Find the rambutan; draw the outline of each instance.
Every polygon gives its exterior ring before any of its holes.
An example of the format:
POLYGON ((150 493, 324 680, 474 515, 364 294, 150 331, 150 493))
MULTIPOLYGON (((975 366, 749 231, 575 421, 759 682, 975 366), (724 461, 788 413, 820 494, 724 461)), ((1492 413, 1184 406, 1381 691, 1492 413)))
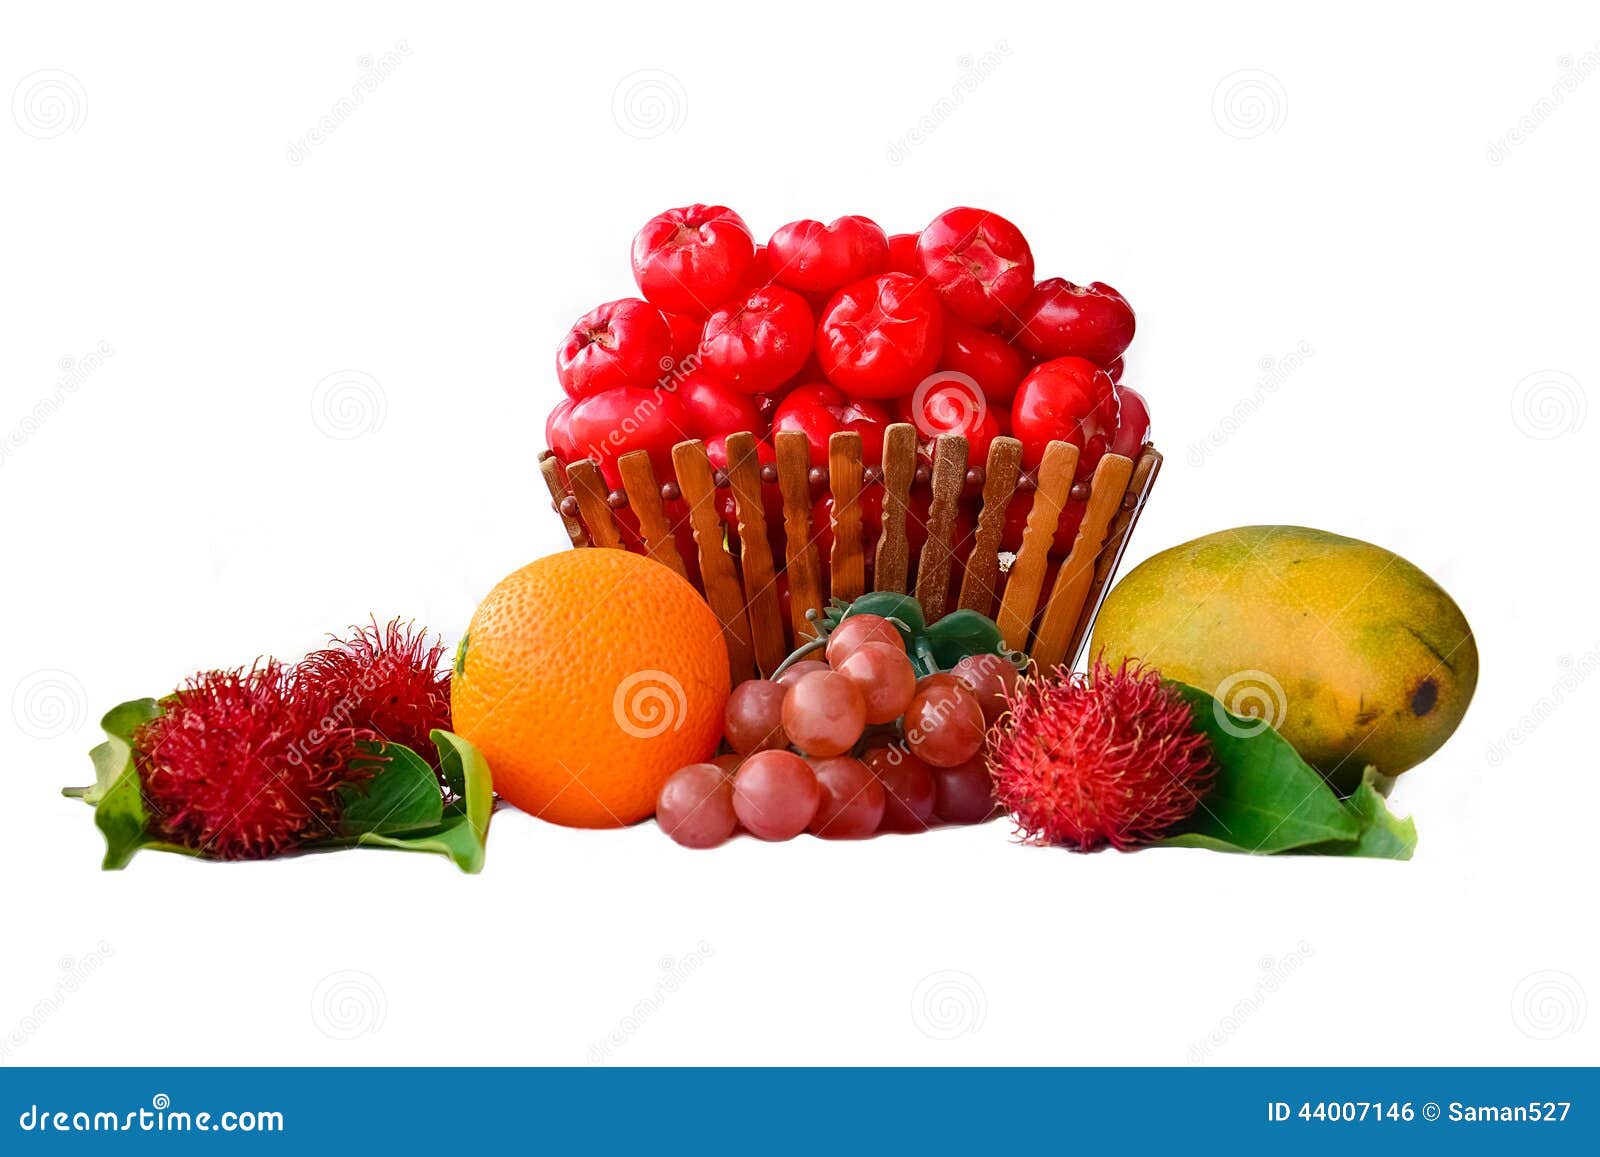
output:
POLYGON ((1125 664, 1116 669, 1097 661, 1089 674, 1058 672, 1020 680, 1007 699, 1008 710, 991 733, 989 761, 998 800, 1012 815, 1023 838, 1030 843, 1062 845, 1088 852, 1106 845, 1125 850, 1155 841, 1193 814, 1214 781, 1215 769, 1209 740, 1195 728, 1190 707, 1153 669, 1125 664))
POLYGON ((315 685, 333 699, 339 717, 355 727, 369 730, 381 741, 404 745, 437 768, 438 758, 429 734, 433 729, 450 729, 450 666, 446 659, 447 650, 440 640, 397 619, 380 628, 375 618, 369 626, 353 627, 351 636, 333 639, 330 646, 310 654, 297 666, 297 679, 315 685))
POLYGON ((276 855, 314 839, 335 834, 341 803, 338 790, 346 784, 365 782, 372 770, 358 761, 358 742, 373 739, 372 733, 339 717, 334 698, 270 658, 247 669, 201 672, 162 702, 162 714, 142 726, 132 737, 138 771, 154 830, 166 840, 219 859, 253 859, 276 855))

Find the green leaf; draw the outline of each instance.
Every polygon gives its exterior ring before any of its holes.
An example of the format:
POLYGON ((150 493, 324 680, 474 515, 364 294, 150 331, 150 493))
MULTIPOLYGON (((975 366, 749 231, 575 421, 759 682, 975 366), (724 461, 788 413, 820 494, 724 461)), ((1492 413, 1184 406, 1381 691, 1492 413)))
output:
POLYGON ((107 870, 119 870, 127 864, 137 850, 146 846, 165 846, 149 835, 149 819, 132 750, 132 737, 138 727, 162 714, 157 700, 145 698, 129 701, 115 707, 102 718, 102 727, 109 737, 89 752, 95 771, 95 783, 83 788, 63 788, 63 795, 82 800, 95 808, 95 823, 106 839, 107 847, 101 866, 107 870))
POLYGON ((1359 818, 1363 826, 1360 838, 1354 845, 1343 845, 1329 850, 1329 854, 1405 860, 1411 859, 1418 839, 1412 818, 1400 819, 1390 812, 1380 789, 1385 778, 1374 767, 1365 768, 1361 783, 1344 805, 1359 818))
POLYGON ((101 726, 106 733, 131 745, 134 733, 139 727, 161 715, 163 710, 158 701, 150 697, 125 702, 111 709, 102 719, 101 726))
POLYGON ((441 769, 457 798, 448 811, 444 823, 427 831, 403 835, 369 832, 357 837, 358 844, 447 855, 466 873, 480 872, 485 861, 487 831, 493 807, 492 781, 487 762, 471 743, 449 731, 435 730, 430 734, 441 758, 441 769))
POLYGON ((423 830, 439 825, 443 819, 443 800, 437 776, 422 758, 405 746, 397 744, 366 745, 376 769, 372 778, 362 784, 349 784, 342 788, 341 831, 346 835, 377 833, 393 834, 423 830))
POLYGON ((974 610, 960 609, 945 616, 927 628, 926 635, 941 666, 947 669, 952 667, 962 658, 973 655, 1004 652, 1004 644, 999 628, 993 620, 974 610))
POLYGON ((95 807, 95 823, 106 839, 107 848, 102 864, 104 870, 119 870, 125 866, 140 847, 152 842, 148 832, 149 815, 145 807, 131 746, 120 738, 112 737, 95 750, 108 749, 97 761, 97 778, 100 763, 119 768, 95 807))
POLYGON ((1181 832, 1159 842, 1166 846, 1199 847, 1256 854, 1271 854, 1325 844, 1354 845, 1362 836, 1363 821, 1341 802, 1320 774, 1304 762, 1286 739, 1260 721, 1234 716, 1205 691, 1177 682, 1171 683, 1190 704, 1197 728, 1209 737, 1218 767, 1216 782, 1181 832))

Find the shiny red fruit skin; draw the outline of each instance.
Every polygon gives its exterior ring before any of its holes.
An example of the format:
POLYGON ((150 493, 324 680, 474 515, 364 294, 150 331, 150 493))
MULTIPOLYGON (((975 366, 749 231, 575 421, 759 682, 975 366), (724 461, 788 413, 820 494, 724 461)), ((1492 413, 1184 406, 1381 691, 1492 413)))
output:
POLYGON ((797 661, 774 680, 781 685, 786 687, 791 686, 807 674, 820 671, 826 671, 830 669, 829 664, 820 660, 805 659, 797 661))
POLYGON ((962 682, 954 686, 935 686, 920 688, 905 712, 902 726, 913 754, 930 766, 949 767, 965 762, 981 749, 986 728, 982 711, 977 698, 962 682))
POLYGON ((904 273, 921 277, 920 263, 917 254, 918 233, 902 233, 888 236, 889 254, 888 271, 904 273))
POLYGON ((827 304, 817 328, 816 345, 819 363, 828 380, 854 397, 882 399, 908 393, 935 368, 942 348, 942 316, 938 297, 928 285, 907 274, 887 273, 857 281, 840 290, 827 304))
POLYGON ((781 710, 786 688, 769 680, 749 678, 732 689, 724 709, 724 738, 737 754, 745 756, 764 750, 785 748, 789 743, 781 724, 781 710))
POLYGON ((944 328, 943 350, 940 361, 940 369, 969 375, 978 384, 990 404, 1009 406, 1018 386, 1033 362, 1023 352, 1000 336, 988 330, 962 322, 947 321, 944 328))
POLYGON ((1012 431, 1023 443, 1023 468, 1036 469, 1050 440, 1068 441, 1079 448, 1078 479, 1089 477, 1108 447, 1119 418, 1115 388, 1108 375, 1095 364, 1080 357, 1063 357, 1041 363, 1028 373, 1017 390, 1011 416, 1012 431))
POLYGON ((875 834, 880 825, 886 801, 883 785, 861 761, 844 756, 815 762, 813 769, 821 794, 818 808, 809 826, 811 833, 827 839, 864 838, 875 834))
POLYGON ((545 428, 546 445, 563 464, 577 460, 581 455, 576 452, 576 448, 570 437, 569 426, 570 414, 577 402, 570 398, 563 398, 552 410, 547 418, 545 428))
POLYGON ((1129 387, 1118 386, 1116 391, 1118 400, 1118 424, 1110 445, 1110 452, 1131 458, 1137 459, 1145 443, 1149 441, 1150 417, 1146 401, 1141 394, 1129 387))
POLYGON ((792 838, 804 831, 814 816, 822 792, 807 761, 788 751, 768 750, 749 756, 742 762, 733 782, 733 808, 739 820, 750 833, 764 840, 779 841, 792 838), (772 793, 782 793, 791 804, 780 809, 760 806, 762 797, 770 798, 772 793))
POLYGON ((921 233, 918 243, 919 268, 932 280, 946 309, 956 318, 980 326, 992 325, 1018 311, 1033 289, 1034 263, 1029 245, 1019 229, 1003 217, 975 208, 957 207, 940 214, 921 233))
POLYGON ((1119 358, 1133 339, 1136 326, 1134 313, 1123 296, 1110 286, 1097 282, 1083 288, 1058 277, 1039 282, 1018 313, 1022 324, 1016 336, 1017 343, 1040 360, 1071 356, 1082 357, 1104 368, 1119 358))
POLYGON ((1124 372, 1124 358, 1121 355, 1113 360, 1104 367, 1109 376, 1111 377, 1114 383, 1120 383, 1124 372))
POLYGON ((778 285, 752 288, 713 312, 706 322, 700 348, 701 367, 724 385, 747 394, 764 394, 780 387, 800 370, 812 352, 814 319, 811 308, 802 295, 778 285))
POLYGON ((751 233, 739 215, 724 206, 695 205, 667 210, 648 221, 635 236, 632 247, 632 264, 636 282, 646 298, 661 310, 704 318, 743 286, 755 252, 751 233))
POLYGON ((854 747, 865 727, 865 703, 859 689, 853 681, 833 669, 826 672, 809 674, 786 688, 782 711, 783 728, 793 746, 810 756, 824 758, 845 754, 854 747))
POLYGON ((671 327, 659 309, 638 298, 625 298, 600 305, 576 320, 558 348, 556 358, 557 377, 568 396, 577 399, 623 386, 652 387, 673 367, 671 327))
POLYGON ((957 434, 968 440, 968 462, 976 464, 986 463, 989 447, 994 438, 1009 431, 1009 413, 998 405, 989 403, 982 391, 969 376, 940 369, 923 381, 911 395, 896 400, 897 418, 915 426, 922 440, 929 441, 942 435, 957 434))
POLYGON ((780 284, 810 296, 829 294, 847 284, 887 270, 889 258, 888 238, 877 224, 862 216, 845 216, 826 225, 814 220, 800 220, 782 226, 772 236, 766 248, 766 261, 773 279, 780 284))
POLYGON ((824 651, 825 660, 835 669, 849 656, 870 643, 879 643, 889 646, 898 646, 904 651, 904 642, 897 628, 885 618, 875 614, 865 613, 846 616, 829 636, 824 651))
POLYGON ((672 340, 672 355, 681 370, 691 368, 694 363, 688 361, 697 351, 703 333, 704 319, 680 313, 662 313, 668 324, 672 340))
POLYGON ((950 671, 973 693, 979 703, 986 726, 992 726, 1005 710, 1007 696, 1014 688, 1020 676, 1017 668, 1010 660, 991 652, 963 656, 950 671))
POLYGON ((760 437, 763 430, 756 400, 750 395, 727 387, 705 370, 695 370, 676 383, 676 391, 686 411, 690 435, 696 438, 708 439, 748 430, 760 437))
POLYGON ((863 460, 868 466, 881 463, 884 432, 892 418, 888 410, 876 401, 852 399, 836 386, 826 382, 817 382, 798 386, 788 392, 775 410, 772 421, 773 436, 786 431, 801 432, 807 437, 812 466, 827 467, 829 458, 829 440, 832 434, 843 431, 853 431, 861 435, 863 460))
POLYGON ((955 824, 972 824, 982 822, 994 814, 996 807, 992 783, 984 757, 981 752, 970 760, 954 767, 933 769, 935 792, 934 814, 943 821, 955 824))
POLYGON ((932 827, 936 794, 932 768, 906 750, 902 743, 894 746, 871 749, 863 757, 863 761, 883 785, 885 792, 885 807, 879 830, 887 832, 920 832, 932 827))
POLYGON ((688 436, 688 416, 676 393, 619 387, 578 400, 567 416, 567 430, 574 458, 595 458, 609 486, 620 489, 621 479, 615 460, 633 450, 646 450, 659 479, 673 477, 671 448, 688 436))
POLYGON ((672 774, 663 786, 657 800, 656 815, 658 824, 667 835, 682 846, 698 849, 714 847, 726 841, 738 826, 732 800, 732 785, 722 767, 712 763, 687 765, 672 774))
POLYGON ((835 670, 856 682, 866 705, 866 721, 868 725, 889 724, 899 717, 914 694, 916 679, 915 672, 902 642, 898 639, 893 643, 867 643, 846 655, 833 666, 835 670))

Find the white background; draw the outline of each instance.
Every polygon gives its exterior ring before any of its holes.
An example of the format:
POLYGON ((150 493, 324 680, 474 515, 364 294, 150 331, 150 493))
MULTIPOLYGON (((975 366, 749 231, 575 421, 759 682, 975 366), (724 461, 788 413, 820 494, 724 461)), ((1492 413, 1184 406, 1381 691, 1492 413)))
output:
POLYGON ((1357 4, 1314 18, 1276 6, 1009 5, 975 5, 670 6, 277 5, 249 19, 206 6, 12 5, 0 33, 0 89, 23 91, 0 121, 5 217, 0 337, 6 543, 0 685, 7 812, 0 854, 8 910, 0 970, 3 1063, 1376 1063, 1595 1063, 1600 975, 1594 904, 1600 642, 1594 591, 1595 418, 1600 24, 1592 3, 1523 4, 1494 16, 1357 4), (1085 856, 1014 846, 1004 824, 854 845, 736 843, 690 855, 653 829, 575 833, 502 811, 481 878, 434 858, 364 853, 225 867, 146 852, 121 874, 102 874, 90 812, 56 793, 87 778, 97 716, 116 701, 163 692, 194 668, 298 653, 368 613, 412 615, 455 640, 482 594, 513 567, 565 545, 535 469, 559 335, 590 304, 630 293, 627 244, 651 213, 695 199, 734 205, 762 236, 789 219, 862 212, 901 232, 960 202, 998 210, 1023 225, 1045 274, 1113 282, 1139 311, 1127 379, 1148 395, 1168 465, 1128 561, 1223 526, 1290 521, 1359 536, 1410 557, 1454 594, 1477 630, 1483 681, 1461 732, 1393 794, 1422 834, 1413 863, 1228 857, 1198 851, 1085 856), (322 142, 297 146, 386 52, 400 62, 322 142), (1303 365, 1272 376, 1304 342, 1303 365))

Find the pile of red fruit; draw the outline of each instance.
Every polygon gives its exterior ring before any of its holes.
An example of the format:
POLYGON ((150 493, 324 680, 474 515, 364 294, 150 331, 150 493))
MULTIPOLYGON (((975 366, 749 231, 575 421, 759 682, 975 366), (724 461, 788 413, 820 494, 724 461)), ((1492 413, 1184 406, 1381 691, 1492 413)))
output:
MULTIPOLYGON (((636 534, 615 461, 632 450, 648 452, 673 522, 688 531, 673 475, 672 446, 688 437, 704 440, 714 468, 726 470, 726 436, 743 430, 756 434, 773 528, 781 511, 771 436, 784 431, 802 432, 810 445, 818 531, 826 532, 832 505, 824 490, 830 435, 843 429, 860 433, 869 482, 878 481, 884 431, 895 420, 914 423, 926 448, 938 434, 958 433, 970 440, 969 464, 980 467, 995 436, 1009 433, 1022 441, 1024 470, 1036 469, 1049 442, 1059 439, 1078 446, 1081 484, 1108 450, 1134 458, 1148 437, 1149 415, 1141 395, 1119 384, 1136 317, 1121 293, 1098 281, 1082 287, 1057 277, 1035 281, 1034 256, 1018 227, 996 214, 964 206, 939 214, 921 233, 889 235, 865 216, 787 223, 760 246, 740 216, 723 206, 691 205, 652 217, 633 239, 632 268, 642 297, 606 302, 578 320, 558 348, 557 372, 566 395, 546 422, 547 445, 563 463, 592 457, 608 483, 624 537, 636 534)), ((1087 491, 1079 485, 1061 523, 1052 557, 1069 552, 1087 491)), ((871 486, 861 496, 868 547, 880 531, 882 490, 871 486)), ((1031 502, 1017 500, 1009 508, 1003 549, 1017 550, 1031 502)), ((925 467, 912 498, 912 551, 928 504, 925 467)), ((967 506, 975 506, 982 471, 970 470, 967 506)), ((957 539, 971 534, 971 518, 957 521, 957 539)), ((722 513, 732 520, 733 502, 725 493, 722 513)))
POLYGON ((737 685, 726 703, 724 734, 732 753, 679 769, 666 782, 657 801, 657 823, 678 844, 699 848, 717 846, 741 828, 765 840, 788 840, 808 830, 825 839, 863 838, 879 832, 916 832, 944 823, 970 825, 995 815, 996 803, 986 759, 987 735, 1019 677, 1011 661, 997 654, 968 655, 951 670, 918 678, 897 626, 876 614, 848 616, 827 638, 824 661, 802 658, 771 679, 752 679, 737 685))

